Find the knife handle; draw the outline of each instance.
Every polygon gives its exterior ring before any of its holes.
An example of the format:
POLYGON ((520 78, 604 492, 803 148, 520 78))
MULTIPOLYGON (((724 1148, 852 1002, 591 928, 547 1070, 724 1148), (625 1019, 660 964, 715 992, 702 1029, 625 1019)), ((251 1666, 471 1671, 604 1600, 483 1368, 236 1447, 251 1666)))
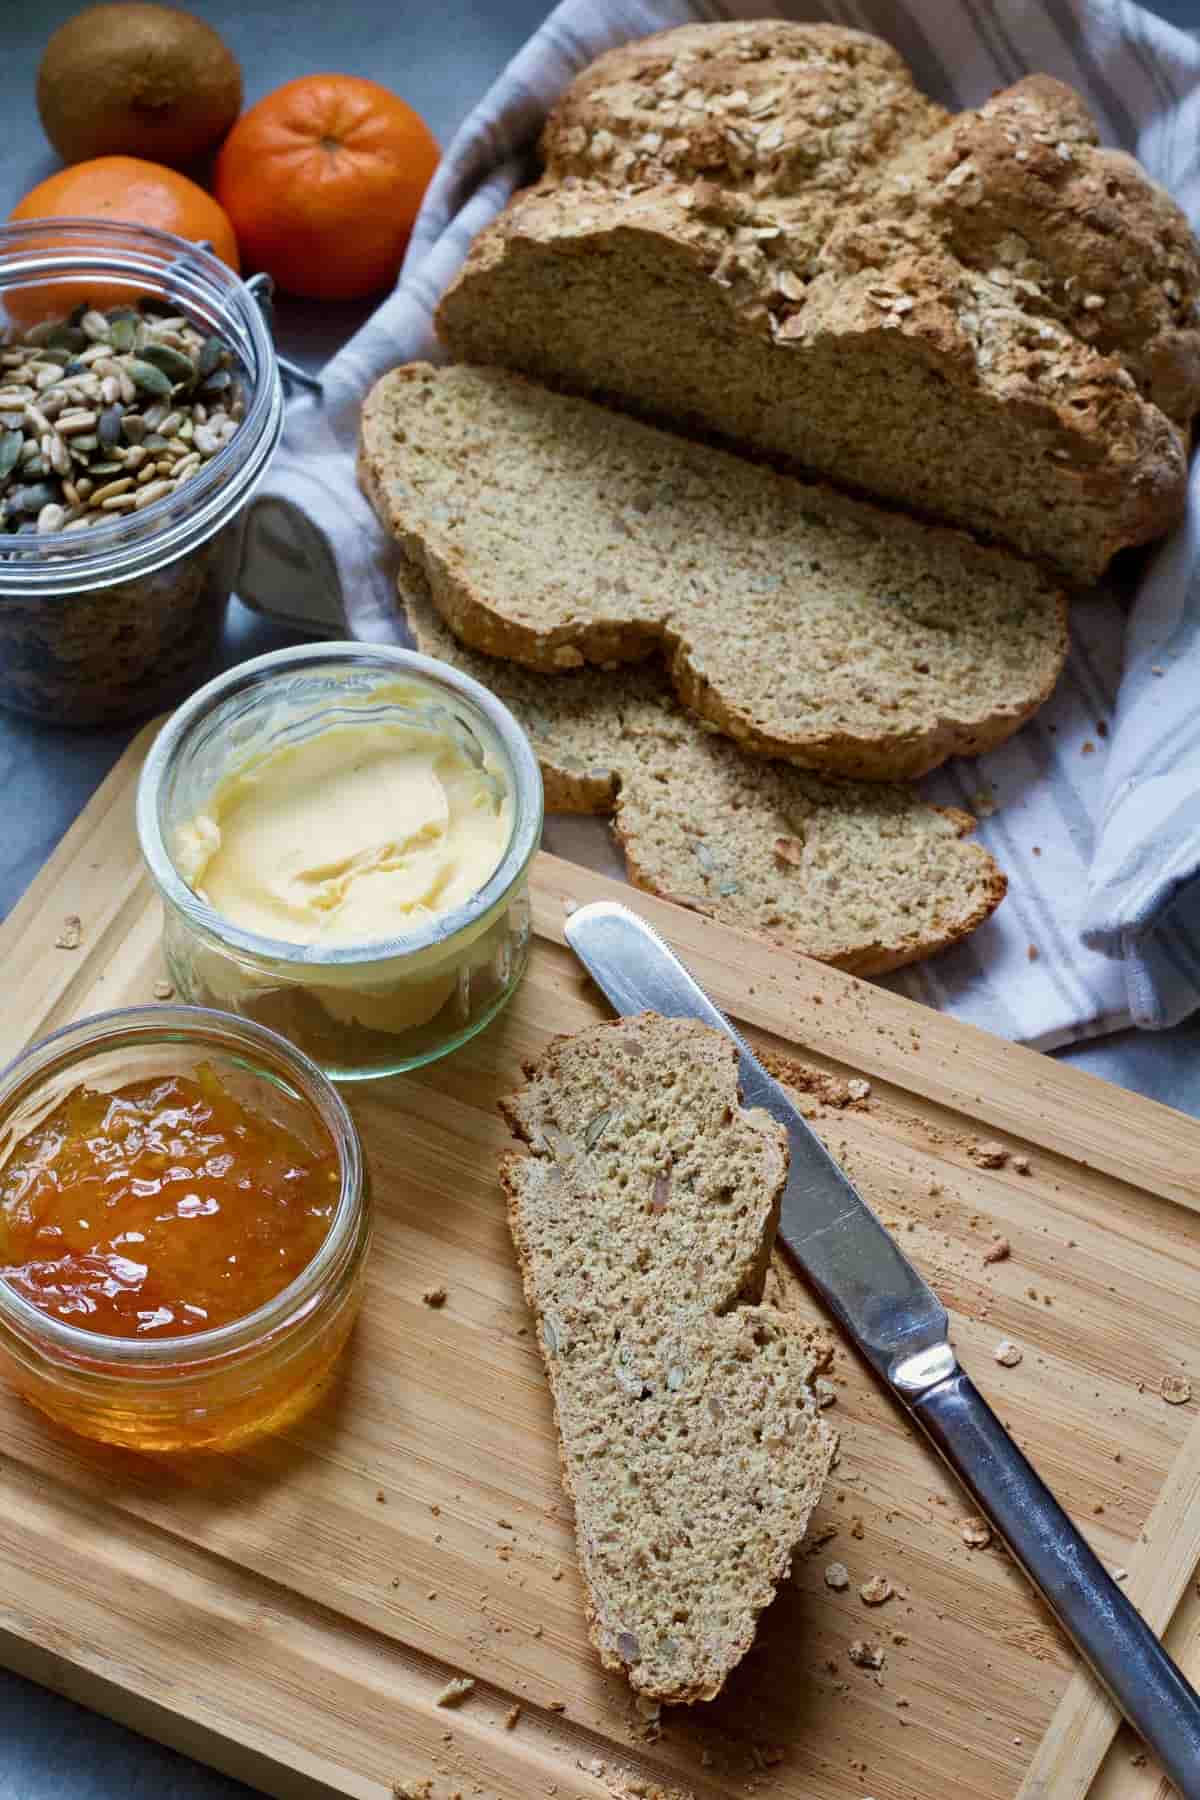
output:
POLYGON ((1185 1800, 1200 1800, 1200 1698, 1011 1438, 968 1376, 959 1370, 907 1402, 916 1421, 1001 1535, 1123 1714, 1151 1748, 1185 1800))

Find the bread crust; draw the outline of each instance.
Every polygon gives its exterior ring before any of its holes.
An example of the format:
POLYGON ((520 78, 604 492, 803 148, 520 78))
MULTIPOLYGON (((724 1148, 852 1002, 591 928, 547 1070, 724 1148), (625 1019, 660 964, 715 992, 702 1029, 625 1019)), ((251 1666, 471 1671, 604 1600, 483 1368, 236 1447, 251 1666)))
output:
MULTIPOLYGON (((555 1430, 562 1485, 572 1505, 585 1588, 588 1634, 605 1667, 625 1675, 636 1692, 660 1703, 689 1704, 713 1699, 753 1643, 758 1617, 789 1568, 795 1545, 783 1545, 763 1572, 768 1593, 749 1610, 745 1626, 725 1647, 714 1667, 711 1649, 698 1661, 709 1666, 692 1677, 661 1678, 617 1652, 592 1577, 592 1550, 584 1495, 580 1494, 564 1432, 555 1362, 547 1347, 544 1323, 546 1298, 540 1285, 523 1212, 523 1180, 529 1161, 523 1152, 507 1152, 501 1160, 500 1177, 510 1229, 527 1303, 536 1325, 535 1335, 554 1399, 555 1430)), ((717 1301, 709 1328, 765 1328, 786 1336, 808 1351, 808 1383, 821 1360, 812 1351, 811 1338, 777 1309, 760 1304, 776 1238, 780 1205, 788 1167, 787 1137, 780 1126, 764 1112, 742 1113, 742 1119, 761 1130, 766 1161, 761 1187, 769 1202, 759 1229, 756 1253, 717 1301)), ((574 1054, 578 1045, 613 1043, 618 1038, 647 1038, 665 1030, 679 1040, 674 1054, 685 1058, 691 1040, 722 1061, 731 1105, 740 1105, 734 1045, 698 1021, 668 1020, 646 1013, 613 1019, 571 1037, 554 1038, 540 1056, 525 1063, 526 1087, 500 1100, 499 1109, 514 1136, 538 1152, 536 1125, 530 1115, 529 1090, 537 1083, 554 1083, 561 1060, 574 1054)), ((804 1401, 818 1448, 822 1482, 832 1459, 835 1440, 815 1408, 810 1384, 804 1401)), ((819 1497, 819 1484, 806 1496, 808 1513, 819 1497)))
MULTIPOLYGON (((743 756, 677 710, 664 683, 644 669, 591 676, 585 705, 589 730, 585 751, 599 738, 604 743, 604 769, 568 767, 564 745, 573 741, 566 692, 582 678, 528 675, 459 647, 433 609, 421 570, 403 558, 398 583, 410 634, 424 653, 460 664, 500 695, 530 732, 545 784, 547 811, 609 817, 633 885, 792 953, 809 955, 860 975, 875 975, 922 960, 959 941, 981 926, 1005 897, 1007 879, 990 854, 979 844, 961 842, 975 827, 974 817, 958 808, 929 807, 927 812, 944 820, 958 843, 962 865, 930 924, 888 940, 862 943, 798 941, 742 909, 710 882, 700 895, 677 861, 665 866, 645 837, 640 794, 644 782, 664 783, 669 803, 683 807, 695 777, 686 749, 689 742, 720 764, 743 756), (970 898, 954 903, 961 889, 970 898), (646 746, 659 745, 653 757, 646 746)), ((749 760, 745 806, 757 805, 766 820, 775 816, 771 793, 755 791, 774 766, 749 760)), ((818 780, 779 769, 779 781, 818 780)), ((923 804, 914 795, 905 798, 915 809, 923 804)), ((836 784, 827 790, 835 801, 841 791, 836 784)))
POLYGON ((546 174, 480 235, 437 311, 437 331, 458 359, 502 365, 739 449, 1007 543, 1082 585, 1095 581, 1118 550, 1155 539, 1183 516, 1191 423, 1200 403, 1200 250, 1180 209, 1129 157, 1101 146, 1079 95, 1048 76, 1027 77, 976 111, 949 118, 917 95, 896 55, 880 43, 849 73, 829 48, 852 46, 861 33, 832 38, 805 64, 788 34, 810 41, 815 27, 692 26, 614 51, 586 70, 554 109, 543 133, 546 174), (917 452, 890 458, 884 403, 900 378, 911 385, 928 426, 917 452), (655 347, 684 331, 698 365, 681 369, 655 347), (813 127, 822 87, 844 121, 833 135, 813 127), (827 429, 817 415, 821 395, 847 422, 827 429), (979 462, 978 480, 957 480, 963 458, 979 462), (758 119, 750 109, 775 95, 777 109, 758 119), (887 123, 878 141, 870 130, 881 109, 887 123))
MULTIPOLYGON (((421 397, 435 387, 467 404, 533 401, 552 418, 563 437, 607 416, 584 404, 543 393, 524 378, 498 371, 437 370, 411 363, 384 377, 364 402, 359 457, 359 480, 384 524, 425 578, 434 604, 456 637, 482 653, 546 673, 643 660, 661 648, 682 705, 754 754, 783 758, 836 776, 887 781, 916 779, 954 755, 976 755, 1003 742, 1046 701, 1056 682, 1068 650, 1067 597, 1003 550, 980 545, 954 529, 925 525, 812 484, 802 485, 768 471, 756 471, 724 452, 698 449, 625 422, 630 454, 643 455, 649 467, 685 452, 712 484, 750 482, 753 495, 780 500, 780 511, 854 531, 866 530, 926 570, 945 559, 948 580, 994 579, 1023 597, 1039 634, 1036 670, 1022 670, 1022 691, 1003 703, 963 695, 955 713, 939 713, 935 696, 918 725, 901 728, 892 707, 879 707, 875 729, 830 728, 814 717, 789 719, 788 729, 769 729, 752 710, 762 702, 735 658, 720 681, 705 670, 700 646, 713 644, 713 627, 702 602, 690 627, 686 603, 677 604, 674 619, 658 610, 671 583, 662 578, 655 594, 631 594, 618 616, 590 617, 585 596, 573 595, 560 622, 525 617, 527 594, 483 587, 495 572, 468 561, 458 541, 433 527, 406 474, 405 443, 422 432, 421 397), (403 475, 389 481, 388 469, 399 462, 403 475)), ((457 479, 464 517, 484 496, 470 461, 457 479)), ((681 569, 677 591, 687 591, 681 569)))

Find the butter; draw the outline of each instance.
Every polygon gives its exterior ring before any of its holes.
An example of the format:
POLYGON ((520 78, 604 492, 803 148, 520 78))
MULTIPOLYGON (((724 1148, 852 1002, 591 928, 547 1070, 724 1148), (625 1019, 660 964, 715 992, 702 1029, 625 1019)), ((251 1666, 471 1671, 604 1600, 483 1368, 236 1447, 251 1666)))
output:
MULTIPOLYGON (((229 922, 259 935, 327 950, 370 945, 419 933, 472 898, 493 874, 505 853, 512 830, 512 799, 503 776, 450 722, 387 722, 377 718, 333 726, 287 747, 273 748, 221 777, 199 814, 177 831, 173 852, 178 871, 198 895, 229 922)), ((305 983, 334 1017, 384 1030, 401 1030, 434 1017, 455 989, 458 963, 438 955, 436 968, 418 954, 410 970, 400 955, 368 970, 314 965, 305 983)))

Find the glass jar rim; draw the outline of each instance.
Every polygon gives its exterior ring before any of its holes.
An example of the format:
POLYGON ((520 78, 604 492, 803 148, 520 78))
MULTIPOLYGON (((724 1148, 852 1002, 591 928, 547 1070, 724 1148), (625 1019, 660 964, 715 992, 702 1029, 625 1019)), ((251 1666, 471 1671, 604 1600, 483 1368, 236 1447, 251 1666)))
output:
POLYGON ((0 596, 64 597, 141 578, 201 546, 245 504, 263 477, 282 432, 283 391, 272 334, 263 310, 236 270, 197 243, 154 227, 85 218, 56 218, 0 224, 0 299, 6 288, 49 277, 71 282, 92 273, 99 279, 118 277, 179 301, 181 310, 193 316, 217 310, 236 327, 238 340, 233 346, 247 366, 249 402, 237 433, 188 481, 184 516, 171 517, 183 496, 172 495, 84 532, 0 537, 0 596))
POLYGON ((293 1044, 271 1029, 240 1016, 201 1006, 155 1004, 112 1009, 63 1026, 28 1046, 0 1070, 0 1124, 13 1095, 32 1081, 41 1081, 86 1054, 161 1041, 203 1044, 235 1054, 238 1049, 262 1055, 288 1073, 302 1098, 310 1104, 333 1141, 340 1175, 338 1201, 326 1235, 309 1263, 280 1292, 242 1318, 191 1335, 138 1340, 91 1332, 45 1313, 0 1278, 0 1321, 18 1331, 24 1340, 42 1350, 52 1349, 82 1364, 105 1363, 109 1373, 143 1373, 147 1367, 182 1368, 194 1375, 196 1366, 251 1346, 263 1335, 304 1315, 352 1246, 363 1210, 364 1166, 359 1135, 344 1100, 318 1066, 293 1044))
POLYGON ((139 780, 136 805, 137 828, 143 856, 163 899, 183 914, 194 929, 247 956, 300 969, 363 967, 384 964, 451 941, 497 907, 523 876, 540 842, 543 819, 543 789, 538 761, 527 736, 510 710, 485 686, 449 664, 401 646, 336 640, 271 651, 235 666, 203 686, 170 716, 150 749, 139 780), (491 876, 466 903, 435 918, 421 931, 355 945, 323 947, 270 937, 240 928, 201 899, 179 873, 163 835, 159 805, 162 786, 189 737, 223 701, 268 679, 291 675, 323 664, 373 664, 419 677, 473 705, 493 728, 507 757, 513 780, 513 823, 507 847, 491 876))

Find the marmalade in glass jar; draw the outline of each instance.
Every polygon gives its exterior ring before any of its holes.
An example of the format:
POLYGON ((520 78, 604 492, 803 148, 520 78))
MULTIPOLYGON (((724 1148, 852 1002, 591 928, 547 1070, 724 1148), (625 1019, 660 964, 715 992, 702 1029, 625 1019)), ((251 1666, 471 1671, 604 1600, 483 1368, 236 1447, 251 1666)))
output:
POLYGON ((182 1338, 244 1319, 280 1293, 309 1265, 327 1234, 339 1199, 340 1171, 332 1140, 312 1145, 234 1096, 210 1066, 201 1063, 189 1074, 138 1081, 106 1093, 79 1085, 24 1137, 0 1175, 0 1277, 33 1306, 73 1326, 114 1338, 182 1338))

